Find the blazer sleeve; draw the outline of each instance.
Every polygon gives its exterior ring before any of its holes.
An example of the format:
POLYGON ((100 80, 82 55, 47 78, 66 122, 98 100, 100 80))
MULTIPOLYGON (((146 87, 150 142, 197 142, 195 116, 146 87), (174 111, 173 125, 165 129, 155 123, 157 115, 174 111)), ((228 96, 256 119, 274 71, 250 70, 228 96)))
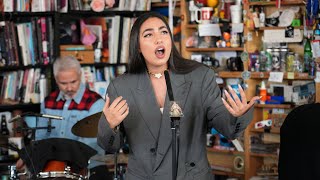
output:
MULTIPOLYGON (((123 143, 123 134, 120 130, 118 131, 117 132, 112 129, 111 129, 105 116, 103 112, 99 120, 98 129, 97 139, 98 145, 104 149, 106 151, 110 153, 113 153, 117 151, 122 147, 123 143)), ((113 101, 117 96, 116 90, 113 83, 111 81, 108 87, 108 95, 110 99, 110 105, 113 101)))
POLYGON ((253 115, 253 106, 244 114, 240 117, 236 118, 227 110, 222 101, 221 92, 216 80, 214 71, 209 68, 206 74, 203 79, 201 92, 202 94, 202 100, 207 120, 208 120, 208 128, 215 128, 218 132, 222 134, 226 137, 230 139, 234 139, 239 136, 240 136, 252 119, 253 115))

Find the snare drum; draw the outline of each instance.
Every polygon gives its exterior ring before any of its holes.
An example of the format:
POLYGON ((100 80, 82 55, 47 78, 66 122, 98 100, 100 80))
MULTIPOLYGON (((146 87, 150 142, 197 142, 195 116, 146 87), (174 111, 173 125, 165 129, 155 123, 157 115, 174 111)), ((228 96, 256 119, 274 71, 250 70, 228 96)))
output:
POLYGON ((88 179, 89 175, 89 171, 86 169, 81 170, 79 173, 77 173, 73 172, 73 171, 67 163, 62 161, 61 161, 52 160, 47 162, 43 170, 44 171, 39 172, 37 176, 38 179, 45 179, 43 178, 50 179, 73 179, 84 180, 88 179))

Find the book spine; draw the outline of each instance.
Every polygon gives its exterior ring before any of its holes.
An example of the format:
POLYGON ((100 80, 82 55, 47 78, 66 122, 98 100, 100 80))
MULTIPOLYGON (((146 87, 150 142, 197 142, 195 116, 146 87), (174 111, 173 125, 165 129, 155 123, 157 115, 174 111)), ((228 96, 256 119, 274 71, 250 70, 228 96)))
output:
POLYGON ((42 46, 42 52, 43 62, 44 64, 48 64, 49 63, 48 48, 47 30, 46 19, 45 17, 41 17, 40 20, 41 28, 42 46))

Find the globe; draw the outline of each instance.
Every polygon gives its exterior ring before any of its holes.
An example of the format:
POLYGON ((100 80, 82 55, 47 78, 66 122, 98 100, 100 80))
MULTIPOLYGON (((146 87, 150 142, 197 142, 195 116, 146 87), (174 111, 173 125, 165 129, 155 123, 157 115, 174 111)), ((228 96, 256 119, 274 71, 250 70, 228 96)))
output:
POLYGON ((215 8, 217 5, 218 7, 219 1, 219 0, 207 0, 207 6, 215 8))

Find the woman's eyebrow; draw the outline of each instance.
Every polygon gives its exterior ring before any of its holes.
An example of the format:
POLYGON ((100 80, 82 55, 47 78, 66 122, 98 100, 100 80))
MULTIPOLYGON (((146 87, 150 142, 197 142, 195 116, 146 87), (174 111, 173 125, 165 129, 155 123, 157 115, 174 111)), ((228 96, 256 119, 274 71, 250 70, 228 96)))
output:
MULTIPOLYGON (((145 33, 147 31, 153 31, 153 28, 149 28, 145 29, 142 33, 145 33)), ((166 26, 162 26, 158 28, 160 29, 159 30, 163 29, 167 29, 167 27, 166 26)))
POLYGON ((141 33, 145 33, 147 31, 152 31, 154 29, 152 28, 148 28, 146 29, 141 33))

